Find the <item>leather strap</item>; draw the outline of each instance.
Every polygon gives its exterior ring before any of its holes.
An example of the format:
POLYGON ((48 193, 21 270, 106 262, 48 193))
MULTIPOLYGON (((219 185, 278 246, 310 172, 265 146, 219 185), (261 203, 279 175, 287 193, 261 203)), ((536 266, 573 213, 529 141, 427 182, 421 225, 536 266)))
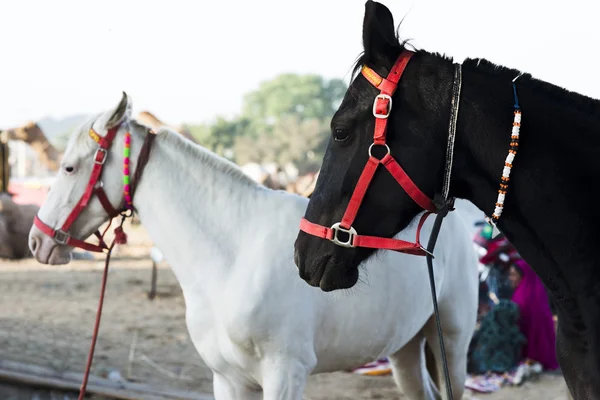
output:
POLYGON ((398 163, 390 154, 388 154, 380 161, 411 198, 422 208, 427 211, 435 213, 437 212, 437 208, 432 200, 420 190, 398 163))
POLYGON ((146 136, 139 154, 138 156, 137 165, 130 185, 131 189, 131 198, 133 199, 137 188, 142 176, 145 167, 149 160, 151 151, 157 135, 153 130, 149 130, 146 136))
MULTIPOLYGON (((106 136, 101 139, 100 146, 96 151, 94 155, 94 162, 93 169, 84 193, 74 208, 66 219, 61 229, 62 231, 67 232, 79 215, 88 204, 96 188, 96 185, 100 178, 108 153, 108 151, 117 132, 119 127, 112 127, 107 133, 106 136)), ((112 206, 109 209, 114 210, 112 206)))
POLYGON ((347 229, 332 228, 313 223, 304 218, 301 219, 300 228, 304 232, 314 236, 333 241, 336 231, 339 230, 349 236, 346 242, 348 245, 343 247, 360 247, 391 250, 415 255, 424 256, 428 254, 420 242, 420 233, 425 221, 432 213, 426 212, 420 219, 417 229, 417 238, 414 243, 398 239, 377 237, 375 236, 361 235, 349 233, 347 229))

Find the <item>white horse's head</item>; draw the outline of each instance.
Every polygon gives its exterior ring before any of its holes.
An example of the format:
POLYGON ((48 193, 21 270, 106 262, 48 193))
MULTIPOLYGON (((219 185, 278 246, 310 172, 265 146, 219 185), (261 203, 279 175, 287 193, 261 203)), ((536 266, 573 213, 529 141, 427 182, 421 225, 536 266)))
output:
POLYGON ((29 246, 37 261, 46 264, 65 264, 71 261, 71 253, 74 247, 80 247, 81 243, 123 208, 125 196, 124 167, 124 154, 126 141, 134 142, 134 138, 126 138, 130 128, 131 102, 124 92, 120 103, 112 109, 94 117, 76 129, 70 138, 56 178, 51 187, 46 200, 40 209, 36 221, 29 234, 29 246), (93 176, 99 174, 96 181, 93 176), (101 199, 103 193, 107 199, 101 199))

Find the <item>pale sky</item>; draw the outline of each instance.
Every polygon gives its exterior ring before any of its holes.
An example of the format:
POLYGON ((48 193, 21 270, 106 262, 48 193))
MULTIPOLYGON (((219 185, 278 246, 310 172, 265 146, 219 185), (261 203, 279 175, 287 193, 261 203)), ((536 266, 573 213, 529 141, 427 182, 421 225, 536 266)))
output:
MULTIPOLYGON (((348 79, 351 66, 360 51, 364 0, 233 0, 196 1, 104 0, 91 2, 79 0, 0 0, 0 129, 46 116, 61 117, 71 114, 99 112, 118 103, 122 89, 132 96, 135 112, 149 110, 168 123, 209 121, 219 114, 229 116, 239 112, 243 94, 283 72, 312 73, 348 79)), ((412 38, 415 45, 426 50, 445 53, 460 61, 466 57, 485 57, 494 62, 524 70, 537 77, 596 98, 600 98, 600 80, 597 75, 600 44, 599 2, 589 0, 553 1, 529 0, 491 1, 473 0, 383 0, 393 13, 396 24, 406 15, 401 32, 402 38, 412 38)))

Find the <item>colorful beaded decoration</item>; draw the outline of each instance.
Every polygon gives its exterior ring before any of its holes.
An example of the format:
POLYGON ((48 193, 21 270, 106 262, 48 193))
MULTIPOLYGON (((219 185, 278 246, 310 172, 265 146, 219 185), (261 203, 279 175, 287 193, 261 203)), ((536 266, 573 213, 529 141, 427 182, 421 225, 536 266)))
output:
POLYGON ((130 150, 131 136, 130 132, 126 132, 125 135, 124 145, 123 160, 123 164, 124 168, 123 173, 124 195, 125 201, 125 206, 127 210, 132 210, 133 208, 131 196, 130 191, 130 172, 129 168, 130 162, 130 150))
POLYGON ((493 225, 497 223, 503 211, 504 203, 508 188, 512 166, 518 150, 521 121, 522 114, 519 106, 515 83, 512 82, 515 102, 514 107, 514 118, 511 137, 510 148, 506 158, 501 179, 500 188, 498 191, 498 197, 496 202, 494 211, 491 218, 486 218, 487 222, 493 225))
MULTIPOLYGON (((128 210, 132 210, 133 208, 131 196, 130 191, 130 173, 129 169, 130 161, 130 150, 131 136, 130 132, 126 132, 125 134, 123 156, 123 178, 124 192, 125 208, 128 210)), ((91 127, 88 134, 96 143, 100 143, 101 136, 95 132, 91 127)))

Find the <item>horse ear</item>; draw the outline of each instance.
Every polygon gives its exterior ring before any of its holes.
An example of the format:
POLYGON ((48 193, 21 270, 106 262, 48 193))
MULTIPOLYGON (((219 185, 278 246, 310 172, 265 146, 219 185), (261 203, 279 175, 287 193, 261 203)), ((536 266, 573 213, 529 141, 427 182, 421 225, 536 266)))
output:
POLYGON ((103 117, 106 117, 104 127, 107 130, 112 128, 131 118, 132 108, 132 104, 130 99, 126 93, 122 91, 122 98, 118 105, 113 109, 108 111, 103 117))
POLYGON ((396 36, 393 17, 389 9, 385 5, 369 0, 365 3, 365 13, 363 23, 363 41, 364 53, 368 60, 377 60, 383 58, 387 58, 393 50, 399 47, 398 40, 396 36))

